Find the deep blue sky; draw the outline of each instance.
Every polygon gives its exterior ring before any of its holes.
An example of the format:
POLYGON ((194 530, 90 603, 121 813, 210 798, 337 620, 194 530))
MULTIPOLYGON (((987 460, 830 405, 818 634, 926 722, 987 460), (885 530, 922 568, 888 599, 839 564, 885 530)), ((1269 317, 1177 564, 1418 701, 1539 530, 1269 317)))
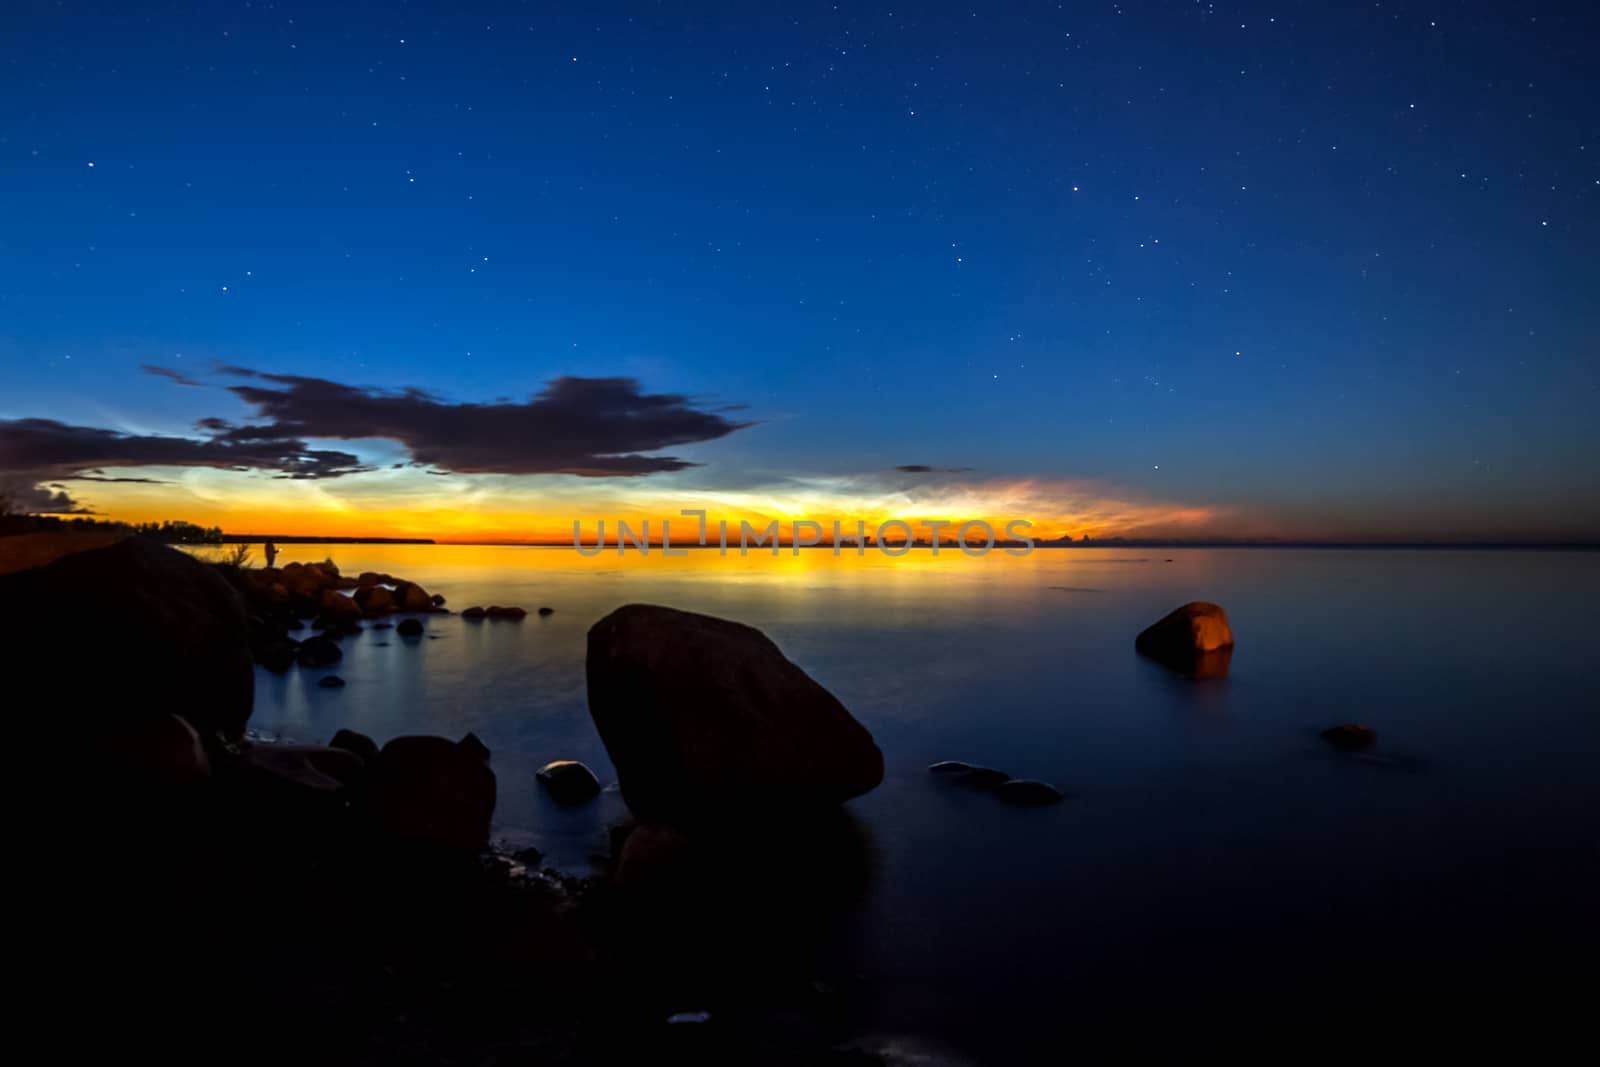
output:
POLYGON ((761 425, 674 452, 707 464, 690 477, 736 484, 780 473, 844 474, 910 463, 973 467, 972 478, 1092 479, 1156 499, 1241 508, 1294 532, 1600 536, 1600 380, 1596 357, 1600 180, 1600 20, 1591 4, 1431 3, 604 4, 10 3, 0 28, 0 419, 36 416, 135 433, 186 433, 195 416, 240 413, 232 398, 139 373, 151 362, 204 376, 212 361, 361 385, 422 387, 452 401, 522 400, 558 375, 637 377, 644 390, 745 405, 761 425))

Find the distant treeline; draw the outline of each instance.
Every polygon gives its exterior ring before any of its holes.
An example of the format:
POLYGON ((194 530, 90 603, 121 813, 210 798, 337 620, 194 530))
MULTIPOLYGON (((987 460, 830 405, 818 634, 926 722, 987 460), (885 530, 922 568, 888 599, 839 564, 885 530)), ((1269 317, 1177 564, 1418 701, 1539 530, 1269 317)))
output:
POLYGON ((78 516, 67 518, 51 516, 0 514, 0 533, 7 534, 37 532, 123 532, 173 544, 223 544, 225 537, 220 527, 206 527, 180 520, 168 520, 163 522, 131 523, 78 516))

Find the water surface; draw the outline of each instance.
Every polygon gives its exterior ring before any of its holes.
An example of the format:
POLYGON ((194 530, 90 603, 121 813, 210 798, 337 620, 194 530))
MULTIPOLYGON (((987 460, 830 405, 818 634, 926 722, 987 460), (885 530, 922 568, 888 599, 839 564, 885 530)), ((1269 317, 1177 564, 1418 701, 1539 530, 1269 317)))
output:
POLYGON ((757 625, 846 704, 876 736, 888 763, 883 787, 851 804, 870 876, 816 954, 821 977, 857 979, 869 992, 868 1026, 944 1042, 973 1056, 1045 1061, 1051 1042, 1131 1003, 1209 1003, 1224 989, 1247 999, 1320 977, 1366 990, 1458 976, 1465 985, 1577 960, 1595 947, 1600 702, 1595 701, 1593 604, 1600 591, 1600 553, 1491 551, 1075 549, 970 558, 958 554, 722 556, 702 550, 677 559, 511 547, 289 545, 282 560, 333 558, 345 573, 388 570, 447 596, 451 609, 500 603, 556 610, 515 624, 433 616, 420 643, 375 630, 344 641, 343 691, 317 688, 318 671, 259 675, 255 729, 312 742, 348 726, 383 740, 402 733, 478 734, 491 748, 500 791, 496 834, 511 844, 536 843, 556 866, 582 870, 625 810, 614 790, 584 809, 557 809, 534 786, 533 769, 551 758, 583 759, 609 782, 614 774, 586 713, 583 660, 588 625, 624 602, 655 602, 757 625), (1197 684, 1134 655, 1133 635, 1174 606, 1198 598, 1226 607, 1238 642, 1228 679, 1197 684), (1072 797, 1055 808, 1019 811, 929 777, 926 765, 957 758, 1059 783, 1072 797), (1381 745, 1371 760, 1329 752, 1316 732, 1346 720, 1377 727, 1381 745))

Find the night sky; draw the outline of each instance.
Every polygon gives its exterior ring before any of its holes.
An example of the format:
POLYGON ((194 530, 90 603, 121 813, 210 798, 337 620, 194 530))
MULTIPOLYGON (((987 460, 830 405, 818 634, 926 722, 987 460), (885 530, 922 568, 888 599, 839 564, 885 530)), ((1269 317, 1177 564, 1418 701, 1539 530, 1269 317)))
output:
POLYGON ((240 528, 461 537, 559 534, 577 516, 674 513, 679 506, 810 517, 1021 515, 1055 532, 1284 537, 1600 538, 1600 210, 1600 18, 1595 5, 1522 3, 610 4, 8 3, 0 24, 0 478, 23 503, 118 517, 195 519, 240 528))

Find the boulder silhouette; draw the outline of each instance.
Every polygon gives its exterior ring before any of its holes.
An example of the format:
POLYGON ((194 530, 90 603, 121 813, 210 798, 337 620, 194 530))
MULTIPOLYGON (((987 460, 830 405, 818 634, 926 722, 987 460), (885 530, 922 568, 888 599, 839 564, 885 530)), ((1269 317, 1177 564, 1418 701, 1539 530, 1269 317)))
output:
POLYGON ((617 770, 622 796, 640 820, 686 822, 833 806, 875 788, 883 778, 883 756, 869 733, 832 694, 795 665, 759 630, 728 620, 658 606, 633 604, 620 608, 593 625, 588 635, 586 667, 590 713, 617 770))
POLYGON ((216 569, 177 549, 139 537, 108 538, 102 534, 43 533, 0 538, 0 645, 8 671, 8 706, 50 710, 40 727, 62 736, 96 739, 108 730, 167 715, 181 716, 208 746, 239 741, 251 713, 255 679, 243 602, 216 569), (90 643, 62 638, 80 632, 86 624, 98 628, 90 643))
POLYGON ((1140 633, 1136 639, 1136 651, 1176 671, 1194 677, 1216 677, 1226 673, 1234 642, 1227 616, 1221 607, 1213 603, 1196 601, 1179 607, 1140 633))

